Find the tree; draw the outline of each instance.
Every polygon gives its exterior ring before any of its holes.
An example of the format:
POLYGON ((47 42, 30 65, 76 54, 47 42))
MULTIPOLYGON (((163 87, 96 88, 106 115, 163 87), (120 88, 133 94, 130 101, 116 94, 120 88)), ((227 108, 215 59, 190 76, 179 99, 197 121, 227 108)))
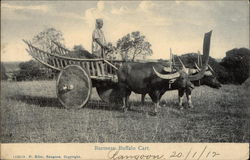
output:
POLYGON ((45 29, 41 32, 33 37, 32 42, 33 45, 38 47, 39 48, 43 50, 51 53, 54 49, 55 45, 51 42, 53 41, 58 43, 63 46, 64 46, 63 41, 64 43, 64 40, 62 32, 51 27, 52 28, 47 28, 45 29))
POLYGON ((146 57, 146 56, 154 54, 151 48, 151 44, 147 41, 146 40, 144 35, 141 35, 139 31, 137 31, 129 34, 128 34, 117 41, 117 46, 116 48, 120 50, 122 55, 122 58, 125 60, 130 60, 134 61, 137 58, 141 57, 141 59, 145 59, 146 57))
POLYGON ((250 76, 250 50, 246 48, 241 48, 239 49, 235 48, 226 52, 226 57, 223 58, 220 64, 226 68, 230 76, 230 80, 229 78, 230 83, 241 84, 250 76))
MULTIPOLYGON (((32 45, 36 46, 37 47, 44 51, 51 53, 55 50, 56 45, 53 42, 53 41, 59 44, 64 47, 64 40, 62 32, 52 27, 48 27, 50 28, 46 28, 42 31, 33 37, 32 41, 32 45)), ((18 75, 19 80, 24 80, 29 79, 27 80, 36 79, 48 79, 53 78, 53 76, 57 74, 57 72, 48 68, 44 68, 43 66, 39 65, 37 65, 37 62, 31 61, 27 62, 22 63, 24 64, 20 64, 23 68, 23 70, 20 66, 21 70, 20 73, 18 75), (34 67, 33 69, 26 67, 27 66, 34 67), (44 75, 45 72, 48 75, 44 75), (38 71, 37 72, 37 73, 34 72, 38 71)), ((47 61, 50 65, 51 59, 48 59, 47 61)))

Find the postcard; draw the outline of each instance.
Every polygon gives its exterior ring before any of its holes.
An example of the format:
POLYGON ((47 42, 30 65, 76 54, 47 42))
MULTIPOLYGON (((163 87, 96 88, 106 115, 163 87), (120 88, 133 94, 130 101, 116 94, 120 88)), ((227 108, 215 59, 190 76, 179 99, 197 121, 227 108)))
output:
POLYGON ((16 1, 2 0, 1 6, 1 159, 6 160, 39 160, 64 159, 93 160, 228 160, 236 159, 241 160, 249 160, 249 95, 250 87, 249 10, 249 0, 235 1, 107 1, 41 1, 16 1))

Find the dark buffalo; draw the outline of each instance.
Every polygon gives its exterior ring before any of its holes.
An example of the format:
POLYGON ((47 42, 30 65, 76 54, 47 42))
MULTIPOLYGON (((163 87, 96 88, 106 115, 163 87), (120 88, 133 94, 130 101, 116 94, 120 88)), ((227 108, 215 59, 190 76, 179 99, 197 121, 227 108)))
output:
MULTIPOLYGON (((204 74, 203 78, 199 79, 201 80, 191 81, 194 86, 198 86, 203 85, 210 86, 208 87, 219 89, 221 87, 221 83, 217 80, 216 75, 214 71, 211 66, 208 65, 208 67, 204 74)), ((200 69, 195 63, 196 68, 186 68, 188 72, 188 74, 194 75, 198 73, 200 70, 200 69)), ((145 96, 147 95, 142 94, 141 98, 141 102, 143 106, 145 101, 145 96)), ((180 97, 179 98, 179 104, 182 109, 182 101, 180 97)), ((191 106, 192 106, 192 103, 188 104, 191 106)))
POLYGON ((178 90, 180 107, 182 104, 182 98, 185 92, 188 99, 188 103, 190 107, 192 107, 191 96, 191 92, 194 86, 191 81, 199 80, 204 74, 204 69, 196 75, 189 75, 183 70, 173 73, 168 73, 164 71, 164 67, 156 62, 140 63, 135 63, 130 62, 125 64, 119 69, 118 74, 118 84, 122 94, 123 100, 123 108, 126 112, 127 108, 127 104, 129 96, 132 90, 135 93, 144 95, 149 94, 152 100, 155 104, 155 111, 156 113, 159 106, 159 101, 162 96, 166 91, 171 90, 178 90))
MULTIPOLYGON (((215 71, 212 68, 209 64, 208 64, 206 68, 206 70, 204 74, 203 78, 199 79, 201 80, 195 81, 191 81, 195 86, 206 85, 212 88, 220 89, 219 88, 221 87, 221 83, 217 80, 215 71)), ((181 59, 178 56, 178 58, 184 69, 188 74, 193 75, 194 75, 201 71, 200 67, 195 63, 194 62, 194 67, 196 68, 186 68, 181 59)))
POLYGON ((196 81, 201 79, 204 75, 208 63, 210 42, 211 32, 205 34, 203 49, 204 56, 205 62, 201 70, 197 74, 193 75, 189 75, 184 65, 183 69, 173 73, 169 73, 165 71, 164 67, 160 64, 156 62, 139 63, 133 62, 124 63, 119 69, 117 74, 118 76, 118 85, 121 91, 121 94, 123 98, 123 108, 126 112, 128 105, 128 100, 130 95, 132 91, 138 94, 144 95, 149 94, 152 100, 155 104, 154 112, 157 112, 157 108, 159 107, 159 102, 162 96, 166 91, 171 90, 178 90, 179 98, 179 105, 182 106, 182 98, 185 93, 187 97, 189 106, 193 107, 191 99, 191 92, 194 86, 190 81, 196 81))

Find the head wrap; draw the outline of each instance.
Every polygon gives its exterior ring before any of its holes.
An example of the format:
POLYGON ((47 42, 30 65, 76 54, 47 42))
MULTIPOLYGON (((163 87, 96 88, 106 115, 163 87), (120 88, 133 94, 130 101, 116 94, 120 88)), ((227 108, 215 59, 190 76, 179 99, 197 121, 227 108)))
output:
POLYGON ((96 19, 96 23, 104 22, 103 21, 103 20, 99 18, 100 19, 96 19))
POLYGON ((96 19, 96 24, 95 25, 97 29, 99 25, 99 24, 104 22, 103 21, 102 19, 96 19))

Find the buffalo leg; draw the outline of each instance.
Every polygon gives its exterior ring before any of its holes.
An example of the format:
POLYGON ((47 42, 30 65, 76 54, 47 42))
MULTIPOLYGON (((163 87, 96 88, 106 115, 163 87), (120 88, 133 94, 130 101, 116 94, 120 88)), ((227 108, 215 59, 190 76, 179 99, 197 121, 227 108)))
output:
POLYGON ((121 99, 123 99, 123 103, 122 110, 125 112, 127 112, 127 108, 128 110, 127 105, 127 97, 125 96, 121 99))
POLYGON ((154 113, 157 113, 158 111, 160 98, 160 94, 159 91, 157 91, 149 93, 149 95, 154 103, 154 113))
POLYGON ((129 103, 129 99, 130 93, 127 93, 126 97, 126 101, 127 107, 130 111, 131 109, 131 103, 129 103))
POLYGON ((188 107, 193 108, 193 106, 191 98, 191 90, 189 89, 187 89, 186 94, 187 99, 188 103, 188 107))
POLYGON ((159 106, 159 102, 158 100, 155 104, 154 113, 157 113, 158 111, 159 106))
MULTIPOLYGON (((125 94, 124 93, 122 100, 123 98, 123 104, 122 108, 124 112, 127 112, 128 108, 129 103, 128 105, 129 97, 131 93, 130 91, 126 91, 124 92, 125 94)), ((130 110, 130 105, 129 108, 130 110)))
POLYGON ((141 111, 145 112, 144 111, 145 98, 146 94, 142 94, 141 97, 141 106, 140 104, 141 108, 141 111))
POLYGON ((183 105, 183 100, 184 90, 180 90, 182 89, 178 90, 178 96, 179 100, 178 98, 179 102, 179 105, 180 109, 183 109, 182 103, 183 105))
POLYGON ((145 102, 145 98, 146 94, 142 94, 141 97, 141 103, 143 106, 145 102))
POLYGON ((128 96, 129 96, 131 92, 129 93, 127 89, 126 88, 126 84, 122 83, 118 83, 119 88, 121 93, 123 103, 122 108, 122 109, 125 113, 127 110, 127 106, 128 100, 127 102, 128 96))

